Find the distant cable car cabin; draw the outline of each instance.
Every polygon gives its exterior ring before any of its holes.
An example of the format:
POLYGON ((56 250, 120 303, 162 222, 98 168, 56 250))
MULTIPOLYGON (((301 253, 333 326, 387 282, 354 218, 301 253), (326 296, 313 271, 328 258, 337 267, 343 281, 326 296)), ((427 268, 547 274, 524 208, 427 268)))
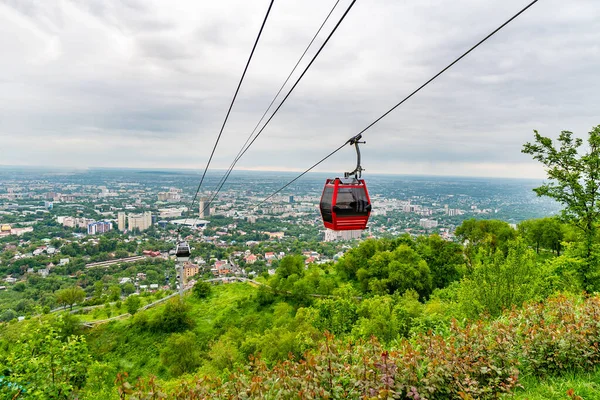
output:
POLYGON ((184 241, 177 243, 176 252, 176 258, 178 262, 184 262, 189 261, 190 255, 190 248, 188 243, 184 241))
POLYGON ((355 146, 357 154, 357 166, 354 171, 350 172, 344 174, 344 178, 327 179, 325 185, 320 202, 320 209, 324 225, 327 228, 338 231, 347 230, 361 230, 366 228, 367 224, 372 208, 366 184, 364 179, 360 179, 362 170, 360 163, 360 151, 358 146, 361 136, 359 135, 349 140, 350 144, 355 146))

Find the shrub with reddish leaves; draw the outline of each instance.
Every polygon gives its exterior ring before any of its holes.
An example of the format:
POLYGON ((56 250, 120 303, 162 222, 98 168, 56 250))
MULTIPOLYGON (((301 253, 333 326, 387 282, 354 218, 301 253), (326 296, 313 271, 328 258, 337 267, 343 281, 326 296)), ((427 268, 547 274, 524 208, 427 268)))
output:
POLYGON ((160 398, 193 399, 209 398, 240 399, 260 398, 265 399, 333 399, 406 398, 415 400, 436 399, 494 399, 519 387, 519 373, 541 375, 554 374, 569 370, 594 368, 600 361, 600 297, 585 298, 557 296, 540 303, 527 304, 520 310, 514 309, 495 321, 479 321, 462 328, 454 322, 448 335, 423 335, 401 342, 392 349, 386 349, 374 338, 367 342, 353 342, 338 340, 326 333, 323 341, 317 350, 309 352, 300 360, 289 359, 270 368, 259 358, 250 358, 249 363, 226 377, 202 377, 180 382, 175 389, 162 389, 152 378, 131 384, 122 379, 118 383, 122 399, 141 399, 160 398))

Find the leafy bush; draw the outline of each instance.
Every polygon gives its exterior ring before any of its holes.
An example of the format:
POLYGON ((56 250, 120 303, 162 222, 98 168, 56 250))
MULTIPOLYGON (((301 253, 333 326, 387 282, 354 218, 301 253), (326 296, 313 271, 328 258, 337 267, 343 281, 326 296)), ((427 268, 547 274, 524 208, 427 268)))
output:
POLYGON ((194 324, 193 321, 188 314, 190 307, 184 302, 178 298, 174 298, 169 300, 164 308, 149 321, 148 328, 154 332, 170 333, 177 332, 182 332, 192 328, 194 324))
POLYGON ((193 332, 187 332, 170 336, 166 343, 166 346, 161 353, 160 357, 163 364, 168 368, 172 375, 177 376, 187 372, 191 372, 200 366, 201 359, 200 354, 197 348, 196 337, 193 332))
POLYGON ((212 288, 210 283, 202 281, 199 281, 194 284, 194 286, 192 290, 193 294, 196 298, 201 299, 207 298, 210 294, 212 288))
MULTIPOLYGON (((519 376, 524 373, 540 375, 579 369, 591 369, 600 364, 600 352, 598 341, 600 334, 600 297, 582 298, 559 295, 541 303, 526 304, 522 310, 513 309, 497 320, 489 322, 480 321, 463 327, 454 322, 445 335, 421 334, 410 340, 401 340, 390 350, 385 349, 376 339, 354 342, 335 339, 328 333, 316 350, 307 352, 297 361, 291 358, 270 368, 263 359, 251 357, 249 364, 224 377, 205 377, 182 381, 166 395, 188 398, 217 397, 221 398, 258 397, 271 399, 282 398, 347 398, 352 399, 375 398, 450 399, 494 399, 519 387, 519 376)), ((149 384, 142 379, 136 387, 127 389, 131 394, 149 384)), ((151 377, 153 390, 159 390, 151 377)))
POLYGON ((137 312, 141 305, 141 300, 138 295, 129 295, 126 300, 124 304, 129 314, 133 315, 137 312))
POLYGON ((72 398, 72 393, 83 386, 86 381, 88 364, 90 363, 90 358, 85 340, 82 336, 69 336, 65 338, 50 324, 45 323, 37 329, 22 336, 2 362, 1 368, 11 385, 4 387, 0 393, 5 395, 9 398, 18 398, 21 393, 27 393, 28 398, 39 399, 61 399, 72 398))

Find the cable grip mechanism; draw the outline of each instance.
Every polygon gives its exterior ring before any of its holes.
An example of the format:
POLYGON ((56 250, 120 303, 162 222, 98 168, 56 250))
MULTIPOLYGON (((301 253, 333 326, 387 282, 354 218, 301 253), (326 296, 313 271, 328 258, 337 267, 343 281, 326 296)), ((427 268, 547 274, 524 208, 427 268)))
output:
POLYGON ((359 144, 366 144, 366 141, 360 141, 362 134, 358 134, 347 141, 347 144, 354 145, 356 150, 357 156, 357 163, 356 167, 353 171, 344 173, 344 177, 347 178, 354 176, 355 180, 361 178, 362 171, 364 171, 361 165, 361 156, 359 146, 359 144))

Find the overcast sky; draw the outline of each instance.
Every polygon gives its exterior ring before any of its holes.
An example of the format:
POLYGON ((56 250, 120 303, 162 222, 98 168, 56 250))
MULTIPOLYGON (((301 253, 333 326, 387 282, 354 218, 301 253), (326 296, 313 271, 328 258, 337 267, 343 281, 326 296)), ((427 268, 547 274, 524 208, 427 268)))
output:
MULTIPOLYGON (((204 168, 269 3, 265 0, 0 0, 0 165, 31 165, 92 167, 204 168)), ((369 172, 410 174, 543 177, 543 169, 519 151, 524 143, 532 139, 534 129, 555 138, 561 130, 571 130, 581 137, 600 122, 600 2, 596 0, 542 0, 365 134, 362 166, 369 172)), ((530 0, 359 0, 284 106, 238 165, 241 169, 303 170, 348 139, 527 4, 530 0)), ((336 0, 276 0, 212 164, 216 169, 228 166, 336 0)), ((349 146, 320 166, 320 171, 342 171, 353 168, 355 154, 349 146)), ((328 34, 351 0, 342 0, 325 29, 328 34)))

